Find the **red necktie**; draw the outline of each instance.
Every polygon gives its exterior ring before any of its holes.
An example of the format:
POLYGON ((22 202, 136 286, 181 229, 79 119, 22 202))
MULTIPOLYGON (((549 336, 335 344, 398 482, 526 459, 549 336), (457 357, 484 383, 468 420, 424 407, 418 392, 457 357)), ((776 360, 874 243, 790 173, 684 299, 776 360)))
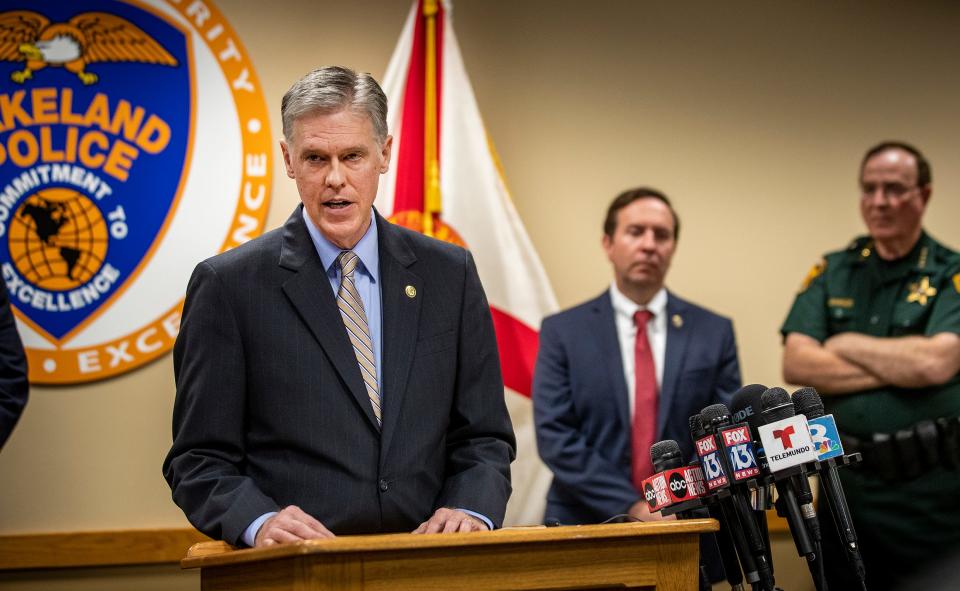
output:
POLYGON ((657 390, 656 371, 653 354, 647 334, 647 324, 654 314, 647 309, 635 312, 634 319, 637 329, 635 345, 635 409, 632 427, 632 479, 637 491, 641 490, 642 480, 654 473, 650 455, 650 447, 655 443, 657 416, 657 390))

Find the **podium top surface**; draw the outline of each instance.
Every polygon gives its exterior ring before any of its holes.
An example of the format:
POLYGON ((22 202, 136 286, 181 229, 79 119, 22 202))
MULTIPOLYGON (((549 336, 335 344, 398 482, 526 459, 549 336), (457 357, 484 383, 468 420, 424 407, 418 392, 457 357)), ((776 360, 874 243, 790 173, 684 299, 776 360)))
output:
POLYGON ((548 527, 536 526, 508 528, 492 531, 449 534, 429 534, 421 535, 405 533, 347 536, 298 542, 257 549, 236 549, 224 542, 204 542, 193 545, 181 563, 182 569, 218 566, 312 554, 342 554, 362 552, 411 551, 429 549, 462 547, 592 540, 709 533, 719 529, 718 522, 710 518, 673 521, 548 527))

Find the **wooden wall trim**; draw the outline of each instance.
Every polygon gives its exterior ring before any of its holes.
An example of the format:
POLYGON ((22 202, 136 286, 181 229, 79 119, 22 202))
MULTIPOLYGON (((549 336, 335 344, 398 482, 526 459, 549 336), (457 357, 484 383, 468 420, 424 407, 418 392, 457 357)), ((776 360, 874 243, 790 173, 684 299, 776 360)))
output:
POLYGON ((0 535, 0 570, 131 565, 167 563, 178 563, 186 554, 189 547, 196 543, 211 540, 192 528, 169 529, 115 530, 110 531, 8 535, 0 535))

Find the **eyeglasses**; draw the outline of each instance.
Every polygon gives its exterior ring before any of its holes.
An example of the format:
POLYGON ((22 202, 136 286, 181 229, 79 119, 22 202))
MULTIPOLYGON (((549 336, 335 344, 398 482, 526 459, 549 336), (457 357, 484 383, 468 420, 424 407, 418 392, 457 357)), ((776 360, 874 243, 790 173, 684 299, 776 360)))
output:
POLYGON ((862 198, 866 199, 872 197, 880 190, 882 194, 886 199, 893 200, 901 199, 905 197, 914 190, 919 188, 919 186, 908 186, 895 182, 890 183, 861 183, 861 192, 862 198))

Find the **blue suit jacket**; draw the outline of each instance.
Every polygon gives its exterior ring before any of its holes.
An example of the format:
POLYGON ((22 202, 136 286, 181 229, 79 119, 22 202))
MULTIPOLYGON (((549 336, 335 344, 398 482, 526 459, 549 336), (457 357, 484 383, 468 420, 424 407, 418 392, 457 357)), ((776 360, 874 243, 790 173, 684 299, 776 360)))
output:
MULTIPOLYGON (((609 290, 597 298, 543 320, 533 385, 533 399, 539 454, 555 476, 548 493, 546 516, 565 524, 596 523, 625 512, 642 497, 631 482, 631 423, 627 389, 609 290)), ((731 396, 741 385, 735 338, 731 321, 670 294, 667 303, 668 324, 665 360, 657 417, 658 440, 675 439, 688 459, 694 453, 687 420, 706 406, 720 402, 729 405, 731 396), (677 315, 683 323, 672 321, 677 315)))

